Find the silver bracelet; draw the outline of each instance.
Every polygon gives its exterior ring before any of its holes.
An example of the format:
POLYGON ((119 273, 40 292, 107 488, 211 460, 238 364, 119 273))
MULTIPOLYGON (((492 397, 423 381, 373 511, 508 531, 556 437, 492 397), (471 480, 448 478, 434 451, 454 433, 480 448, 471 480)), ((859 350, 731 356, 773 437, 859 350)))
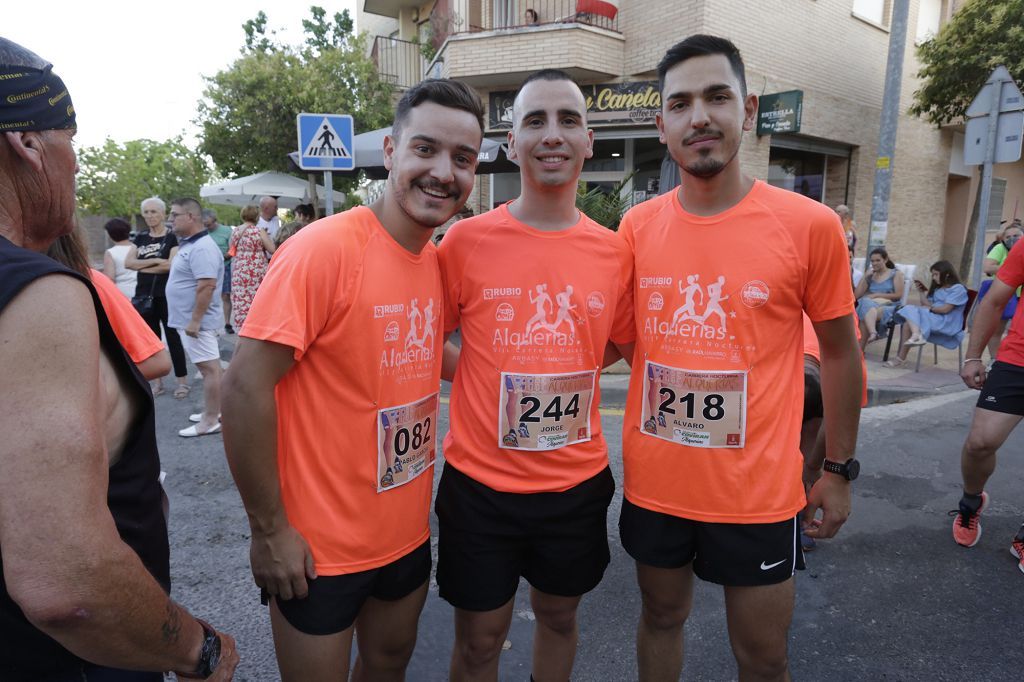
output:
POLYGON ((983 362, 982 358, 968 358, 963 361, 962 367, 965 367, 968 363, 973 362, 983 362))

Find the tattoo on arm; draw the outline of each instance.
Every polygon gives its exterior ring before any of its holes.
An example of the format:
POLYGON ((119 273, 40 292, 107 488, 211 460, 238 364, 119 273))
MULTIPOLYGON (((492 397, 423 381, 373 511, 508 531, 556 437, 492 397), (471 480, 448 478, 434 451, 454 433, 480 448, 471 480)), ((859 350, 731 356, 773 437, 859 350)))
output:
POLYGON ((166 618, 161 627, 162 641, 166 644, 177 644, 181 633, 182 626, 180 609, 169 599, 166 606, 166 618))

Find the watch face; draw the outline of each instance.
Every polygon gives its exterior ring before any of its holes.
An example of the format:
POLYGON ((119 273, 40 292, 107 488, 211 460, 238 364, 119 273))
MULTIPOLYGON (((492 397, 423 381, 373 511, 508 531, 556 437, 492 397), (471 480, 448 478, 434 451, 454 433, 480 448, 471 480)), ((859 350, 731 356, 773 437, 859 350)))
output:
POLYGON ((860 470, 860 464, 858 460, 854 459, 850 459, 847 463, 847 476, 848 480, 852 481, 859 477, 860 470))

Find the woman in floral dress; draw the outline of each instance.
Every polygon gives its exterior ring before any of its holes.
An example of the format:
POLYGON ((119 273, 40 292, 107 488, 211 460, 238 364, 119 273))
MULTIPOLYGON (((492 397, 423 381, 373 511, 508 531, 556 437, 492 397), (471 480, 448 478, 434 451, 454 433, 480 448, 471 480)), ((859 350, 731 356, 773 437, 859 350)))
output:
POLYGON ((268 259, 275 249, 275 244, 265 229, 255 224, 259 217, 259 208, 254 205, 248 205, 240 211, 243 224, 234 230, 230 242, 229 251, 234 251, 232 262, 231 301, 235 328, 241 329, 257 290, 265 275, 268 265, 268 259))

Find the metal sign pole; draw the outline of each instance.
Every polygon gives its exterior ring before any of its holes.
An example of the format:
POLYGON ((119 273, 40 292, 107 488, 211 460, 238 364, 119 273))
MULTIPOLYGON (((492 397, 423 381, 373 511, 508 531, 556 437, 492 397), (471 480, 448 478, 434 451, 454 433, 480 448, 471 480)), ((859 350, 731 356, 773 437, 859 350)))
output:
POLYGON ((992 180, 998 124, 1000 112, 1000 103, 1003 81, 996 81, 992 90, 992 107, 989 114, 986 148, 981 178, 981 194, 979 198, 979 212, 974 257, 971 280, 973 287, 977 290, 984 276, 983 269, 983 261, 985 256, 986 236, 990 205, 992 180))
POLYGON ((324 174, 325 198, 325 216, 333 215, 334 211, 333 200, 333 191, 332 172, 325 169, 324 174))

